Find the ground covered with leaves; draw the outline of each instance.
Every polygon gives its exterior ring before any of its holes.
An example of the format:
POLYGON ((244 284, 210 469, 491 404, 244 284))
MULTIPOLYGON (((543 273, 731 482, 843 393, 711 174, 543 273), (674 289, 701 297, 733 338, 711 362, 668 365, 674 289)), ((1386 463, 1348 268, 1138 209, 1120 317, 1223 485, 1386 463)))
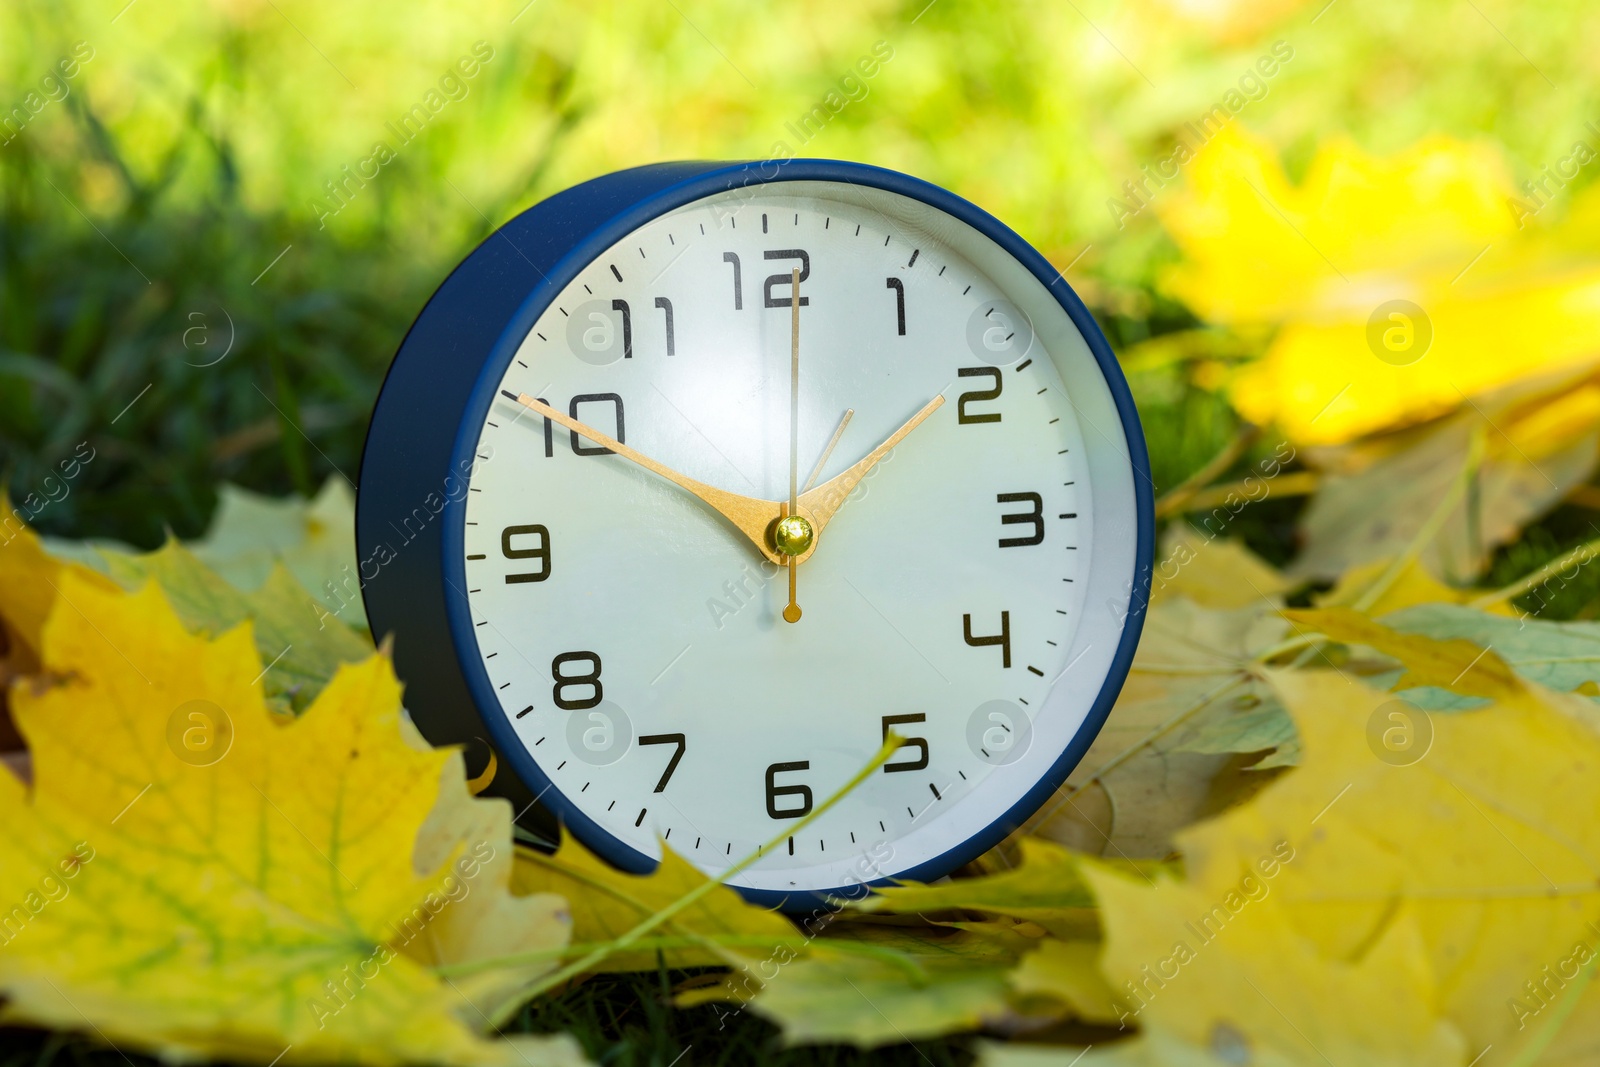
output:
MULTIPOLYGON (((258 1062, 499 1063, 841 1062, 1330 1063, 1463 1064, 1496 1049, 1512 1063, 1584 1064, 1600 1053, 1592 978, 1599 943, 1600 623, 1542 619, 1510 603, 1572 579, 1600 549, 1586 545, 1505 589, 1449 587, 1427 572, 1422 534, 1396 557, 1360 563, 1329 588, 1308 588, 1243 547, 1184 524, 1169 528, 1143 643, 1113 717, 1072 779, 1025 829, 953 878, 786 918, 748 905, 671 854, 651 877, 619 874, 569 839, 552 856, 514 844, 507 804, 473 797, 460 753, 429 749, 405 720, 389 659, 343 622, 327 628, 295 573, 349 534, 348 496, 335 481, 314 502, 274 502, 234 491, 208 538, 143 554, 41 539, 24 527, 0 551, 11 771, 0 778, 7 820, 0 846, 5 1021, 59 1031, 16 1040, 43 1062, 102 1061, 110 1049, 258 1062)), ((1421 531, 1437 537, 1482 460, 1473 449, 1421 531)))

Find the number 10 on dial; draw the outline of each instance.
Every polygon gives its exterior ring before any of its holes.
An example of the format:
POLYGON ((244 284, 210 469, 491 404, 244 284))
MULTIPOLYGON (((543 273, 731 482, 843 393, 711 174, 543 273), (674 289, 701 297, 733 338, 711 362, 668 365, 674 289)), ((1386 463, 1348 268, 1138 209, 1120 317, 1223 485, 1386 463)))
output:
POLYGON ((357 532, 363 557, 393 556, 364 586, 375 633, 391 633, 412 716, 428 738, 497 756, 492 792, 508 797, 531 828, 550 816, 614 864, 645 871, 667 847, 756 900, 792 908, 890 879, 933 879, 992 846, 1049 798, 1092 742, 1124 678, 1142 622, 1153 532, 1146 455, 1131 399, 1107 343, 1059 273, 1012 231, 955 195, 897 173, 839 162, 797 160, 779 164, 663 164, 599 178, 534 206, 475 251, 429 302, 396 358, 375 413, 362 470, 357 532), (878 770, 819 818, 810 818, 893 734, 904 742, 878 770))

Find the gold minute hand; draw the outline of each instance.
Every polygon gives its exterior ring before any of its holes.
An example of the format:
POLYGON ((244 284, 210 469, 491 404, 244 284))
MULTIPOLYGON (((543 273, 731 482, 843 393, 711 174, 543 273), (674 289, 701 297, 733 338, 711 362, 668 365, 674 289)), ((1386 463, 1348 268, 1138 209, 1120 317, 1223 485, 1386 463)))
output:
POLYGON ((782 564, 787 559, 778 555, 767 545, 767 529, 781 515, 780 503, 729 492, 692 479, 530 396, 502 390, 502 395, 637 464, 686 490, 727 520, 750 540, 765 557, 782 564))
POLYGON ((810 512, 817 536, 838 511, 849 495, 872 467, 945 402, 944 397, 940 395, 934 398, 863 459, 832 479, 800 495, 799 502, 802 513, 810 512))

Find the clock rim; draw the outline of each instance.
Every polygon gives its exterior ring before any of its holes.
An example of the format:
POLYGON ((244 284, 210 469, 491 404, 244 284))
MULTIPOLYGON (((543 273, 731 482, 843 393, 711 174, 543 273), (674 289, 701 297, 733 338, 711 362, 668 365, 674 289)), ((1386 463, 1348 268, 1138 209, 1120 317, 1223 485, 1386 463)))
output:
MULTIPOLYGON (((459 265, 418 316, 395 359, 375 407, 359 479, 364 490, 383 462, 372 450, 390 381, 426 319, 432 327, 484 317, 474 302, 475 278, 500 269, 496 239, 507 241, 539 276, 486 349, 449 363, 431 352, 437 375, 470 375, 474 381, 452 416, 456 426, 444 471, 463 470, 476 456, 478 438, 503 374, 533 325, 583 269, 628 234, 675 209, 719 193, 789 181, 828 182, 874 188, 908 197, 971 226, 1024 266, 1064 309, 1095 359, 1121 422, 1133 474, 1136 546, 1128 609, 1104 682, 1071 741, 1046 771, 1019 799, 984 827, 936 855, 890 877, 826 889, 784 891, 729 885, 752 903, 799 912, 865 892, 861 887, 939 878, 995 846, 1042 806, 1075 769, 1099 733, 1128 674, 1144 621, 1153 559, 1154 515, 1148 455, 1138 414, 1124 375, 1101 329, 1068 282, 1032 245, 994 216, 956 194, 918 178, 881 167, 839 160, 799 158, 780 161, 657 164, 615 172, 554 194, 497 228, 459 265), (549 225, 553 208, 574 231, 543 271, 519 248, 509 232, 549 225)), ((479 659, 465 583, 465 492, 447 500, 437 517, 439 546, 431 567, 434 588, 442 597, 453 662, 473 706, 467 711, 487 730, 496 751, 526 788, 591 850, 616 867, 634 873, 652 872, 659 862, 606 830, 570 801, 540 768, 517 736, 479 659)), ((358 558, 366 538, 358 493, 358 558)), ((378 620, 368 588, 363 584, 370 619, 378 620)))

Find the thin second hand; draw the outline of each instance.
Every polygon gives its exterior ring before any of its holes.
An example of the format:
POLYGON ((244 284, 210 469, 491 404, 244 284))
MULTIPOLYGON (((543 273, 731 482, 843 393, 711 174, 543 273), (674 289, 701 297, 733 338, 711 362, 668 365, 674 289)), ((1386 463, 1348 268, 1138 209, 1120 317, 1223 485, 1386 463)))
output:
POLYGON ((808 492, 815 484, 854 413, 852 409, 847 409, 810 475, 803 489, 808 492))
MULTIPOLYGON (((799 292, 800 270, 795 267, 792 271, 791 312, 791 418, 790 489, 787 514, 793 516, 797 514, 798 500, 798 423, 799 345, 800 299, 799 292)), ((792 624, 798 621, 802 613, 797 603, 797 558, 792 555, 788 558, 789 602, 783 613, 784 619, 792 624)))

